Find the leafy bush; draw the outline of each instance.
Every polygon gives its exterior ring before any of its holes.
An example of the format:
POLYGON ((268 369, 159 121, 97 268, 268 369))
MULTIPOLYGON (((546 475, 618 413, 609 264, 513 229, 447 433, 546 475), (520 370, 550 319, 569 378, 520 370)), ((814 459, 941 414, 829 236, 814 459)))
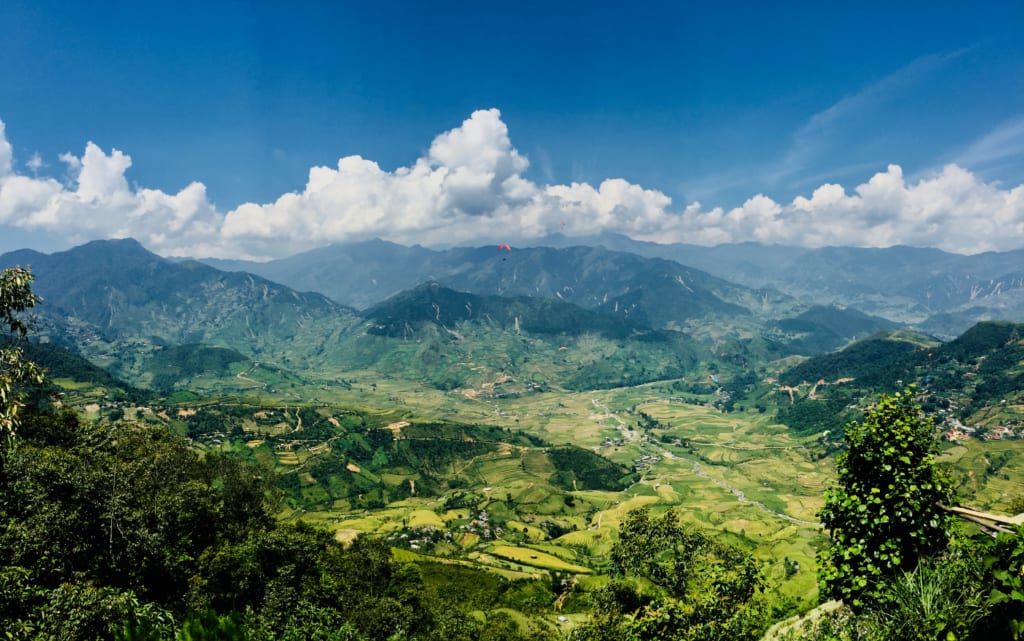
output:
POLYGON ((915 567, 919 559, 942 550, 947 544, 951 518, 940 506, 949 502, 952 492, 950 483, 938 470, 935 460, 938 445, 936 431, 931 420, 922 416, 913 398, 912 389, 883 398, 860 422, 849 425, 844 436, 847 450, 837 458, 838 486, 827 491, 820 517, 831 538, 831 543, 819 552, 819 571, 822 595, 842 599, 856 610, 879 599, 882 594, 883 580, 915 567))
POLYGON ((994 608, 994 615, 991 624, 995 629, 1004 628, 1002 632, 1008 632, 1014 640, 1024 639, 1024 526, 1019 526, 1014 533, 1001 535, 994 542, 987 541, 985 563, 992 585, 990 601, 994 608))
POLYGON ((675 513, 669 512, 657 518, 652 517, 646 507, 629 512, 621 527, 619 540, 613 546, 611 557, 614 569, 619 575, 653 583, 659 592, 653 596, 640 594, 634 585, 624 580, 614 581, 595 597, 597 611, 592 621, 575 630, 571 638, 577 641, 631 640, 686 641, 739 641, 760 639, 768 622, 769 608, 761 593, 763 581, 758 565, 747 552, 714 540, 702 531, 682 524, 675 513))
POLYGON ((574 446, 566 446, 550 449, 548 455, 557 471, 551 480, 556 485, 567 490, 600 490, 619 491, 629 486, 635 479, 628 469, 590 451, 574 446))
POLYGON ((985 572, 976 541, 960 540, 941 556, 925 560, 916 568, 880 583, 880 596, 871 608, 857 614, 845 606, 811 616, 804 624, 781 635, 777 641, 950 641, 1001 639, 1006 636, 992 626, 990 602, 988 598, 985 572))

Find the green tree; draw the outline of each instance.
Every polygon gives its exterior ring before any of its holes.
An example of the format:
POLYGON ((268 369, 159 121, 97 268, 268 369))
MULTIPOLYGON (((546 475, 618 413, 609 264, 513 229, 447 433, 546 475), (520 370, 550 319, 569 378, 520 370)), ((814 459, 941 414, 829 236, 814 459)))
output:
POLYGON ((819 573, 822 597, 839 598, 856 610, 879 600, 884 594, 883 581, 915 567, 921 558, 942 550, 948 542, 951 517, 940 508, 952 497, 951 484, 938 468, 935 459, 938 445, 937 434, 931 419, 922 415, 911 388, 901 393, 883 396, 861 421, 848 426, 845 435, 846 450, 837 459, 838 486, 827 491, 820 517, 830 536, 831 542, 819 552, 819 573))
POLYGON ((612 547, 611 558, 616 574, 625 577, 613 581, 595 596, 596 613, 591 621, 575 630, 571 638, 577 641, 633 640, 684 641, 736 641, 760 639, 767 622, 767 608, 761 592, 763 582, 757 563, 744 551, 717 541, 698 529, 681 524, 674 511, 653 518, 646 507, 630 512, 620 528, 619 540, 612 547), (646 582, 655 585, 655 594, 641 594, 636 587, 646 582))
MULTIPOLYGON (((42 383, 42 371, 34 364, 25 359, 21 349, 13 344, 0 349, 0 466, 4 461, 3 451, 11 444, 19 422, 19 414, 24 405, 25 385, 42 383)), ((21 313, 35 306, 39 299, 31 291, 33 276, 29 270, 16 267, 0 271, 0 331, 20 337, 27 335, 28 327, 21 317, 21 313)))

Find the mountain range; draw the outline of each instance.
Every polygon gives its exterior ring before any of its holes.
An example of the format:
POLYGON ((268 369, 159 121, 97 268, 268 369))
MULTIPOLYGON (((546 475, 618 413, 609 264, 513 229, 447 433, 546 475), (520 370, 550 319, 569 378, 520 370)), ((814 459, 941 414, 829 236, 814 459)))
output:
POLYGON ((615 233, 589 237, 548 236, 507 253, 492 247, 433 250, 418 246, 408 247, 380 240, 334 245, 265 263, 213 260, 203 261, 219 268, 251 272, 299 289, 316 291, 342 303, 361 308, 368 307, 401 290, 432 279, 457 289, 482 293, 558 296, 587 307, 606 304, 640 314, 653 324, 675 324, 706 313, 742 313, 731 305, 776 315, 794 312, 793 298, 808 304, 850 306, 950 338, 982 319, 1024 320, 1024 250, 961 255, 930 248, 899 246, 883 248, 827 247, 817 249, 752 243, 727 244, 711 247, 638 241, 615 233), (688 287, 694 292, 675 308, 642 304, 643 297, 656 296, 663 304, 665 291, 688 287))
POLYGON ((167 391, 178 381, 199 375, 233 373, 231 363, 267 364, 316 378, 327 371, 372 370, 448 388, 516 377, 521 385, 547 385, 556 380, 572 387, 605 387, 621 383, 678 377, 697 364, 699 348, 686 334, 657 331, 625 317, 586 309, 558 298, 482 295, 456 291, 432 282, 398 294, 361 313, 319 294, 300 292, 249 273, 223 271, 198 262, 169 260, 151 253, 133 240, 99 241, 49 255, 26 250, 0 255, 0 266, 29 265, 36 277, 35 290, 44 298, 36 311, 41 337, 70 348, 123 377, 167 391))
POLYGON ((129 380, 158 381, 164 389, 195 368, 174 366, 174 347, 191 346, 181 357, 226 373, 228 363, 267 363, 296 373, 369 369, 449 388, 512 376, 541 387, 557 380, 577 389, 677 377, 703 363, 726 368, 790 356, 823 354, 878 332, 902 331, 908 325, 849 305, 856 300, 865 308, 944 309, 909 327, 927 331, 930 323, 954 333, 974 315, 1011 314, 1020 301, 1020 278, 1011 271, 1020 252, 963 257, 934 250, 828 248, 819 250, 753 245, 705 247, 644 243, 613 236, 583 240, 601 244, 586 246, 553 237, 565 247, 484 247, 435 250, 380 241, 334 245, 268 263, 162 258, 133 240, 96 241, 53 255, 23 249, 0 256, 0 267, 30 265, 36 277, 36 290, 43 298, 38 320, 46 338, 69 347, 129 380), (965 296, 961 291, 968 283, 1006 270, 1007 277, 965 296), (700 263, 707 271, 682 264, 668 255, 700 263), (928 283, 910 300, 914 283, 928 283), (739 285, 711 271, 745 281, 739 285))
POLYGON ((1024 320, 1024 250, 963 255, 930 248, 895 246, 884 248, 834 247, 812 248, 752 243, 724 244, 712 247, 683 244, 662 244, 635 240, 619 234, 606 234, 584 238, 569 238, 557 235, 540 239, 537 244, 554 247, 583 244, 676 261, 705 271, 718 277, 753 288, 772 287, 808 302, 857 306, 863 311, 921 325, 925 329, 938 330, 947 337, 955 336, 980 319, 1024 320))
POLYGON ((398 292, 432 280, 453 289, 477 294, 553 298, 590 308, 602 308, 611 314, 639 316, 644 322, 657 326, 679 326, 692 319, 710 315, 736 316, 755 311, 779 315, 799 304, 791 298, 770 290, 757 290, 735 284, 674 261, 609 250, 602 247, 573 246, 564 248, 534 247, 504 251, 496 247, 456 248, 438 251, 375 240, 362 243, 333 245, 268 263, 211 260, 206 262, 218 268, 253 273, 295 288, 319 292, 343 304, 367 308, 398 292))

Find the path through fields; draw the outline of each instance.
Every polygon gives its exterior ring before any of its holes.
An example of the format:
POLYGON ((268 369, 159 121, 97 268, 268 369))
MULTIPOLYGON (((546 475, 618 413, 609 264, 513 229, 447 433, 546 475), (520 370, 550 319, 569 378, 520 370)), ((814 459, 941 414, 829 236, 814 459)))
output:
MULTIPOLYGON (((692 461, 692 474, 702 479, 710 482, 733 495, 741 503, 750 505, 761 511, 794 524, 809 527, 821 527, 820 523, 800 519, 784 513, 773 510, 763 503, 747 497, 744 491, 729 484, 723 480, 712 477, 704 470, 699 462, 692 461)), ((624 440, 635 441, 639 439, 639 434, 634 430, 629 430, 625 422, 606 405, 595 396, 592 400, 593 405, 604 413, 601 418, 611 418, 615 420, 624 440)), ((766 446, 758 448, 744 448, 713 443, 690 441, 697 444, 749 451, 755 451, 759 449, 789 449, 802 448, 802 445, 790 446, 766 446)), ((647 444, 659 454, 667 459, 674 460, 689 460, 679 456, 657 443, 652 441, 647 444)))

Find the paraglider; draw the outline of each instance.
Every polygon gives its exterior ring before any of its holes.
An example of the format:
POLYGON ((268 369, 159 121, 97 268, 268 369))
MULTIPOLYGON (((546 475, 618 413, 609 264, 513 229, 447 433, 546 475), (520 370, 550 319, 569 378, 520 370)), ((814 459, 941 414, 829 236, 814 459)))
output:
POLYGON ((509 244, 505 243, 501 243, 497 245, 497 249, 500 251, 504 250, 505 251, 511 252, 512 250, 511 246, 509 244))

